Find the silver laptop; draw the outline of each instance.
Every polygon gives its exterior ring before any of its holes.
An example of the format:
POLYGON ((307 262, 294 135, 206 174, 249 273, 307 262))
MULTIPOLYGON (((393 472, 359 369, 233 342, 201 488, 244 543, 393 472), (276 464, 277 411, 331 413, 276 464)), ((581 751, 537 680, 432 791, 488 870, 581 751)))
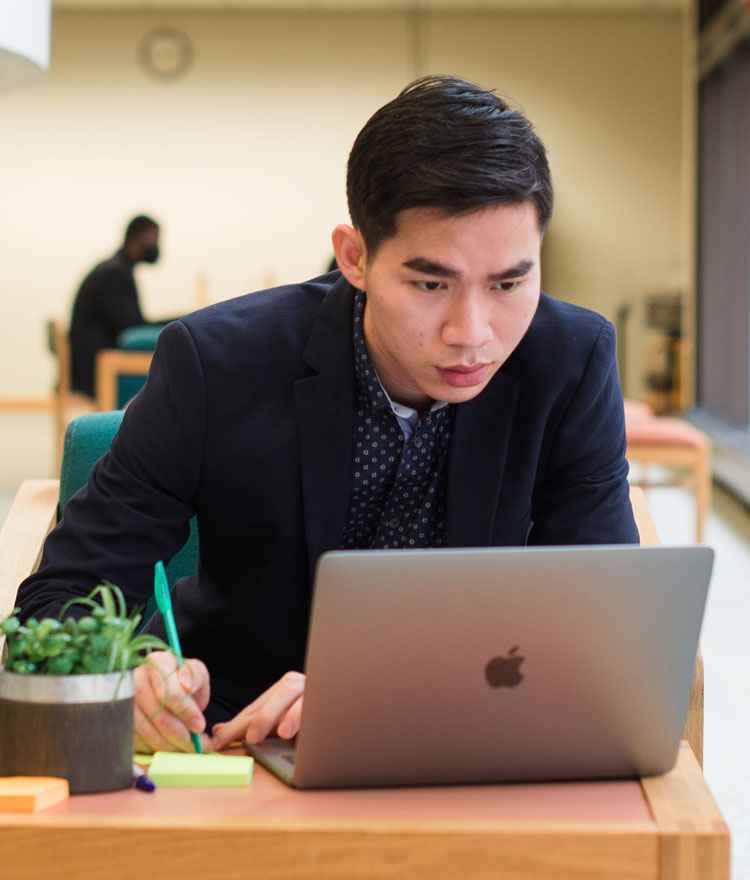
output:
POLYGON ((247 750, 278 776, 298 789, 614 778, 661 774, 674 766, 683 729, 714 552, 708 547, 590 547, 329 552, 320 558, 317 569, 306 664, 307 677, 300 731, 294 743, 272 738, 247 750))

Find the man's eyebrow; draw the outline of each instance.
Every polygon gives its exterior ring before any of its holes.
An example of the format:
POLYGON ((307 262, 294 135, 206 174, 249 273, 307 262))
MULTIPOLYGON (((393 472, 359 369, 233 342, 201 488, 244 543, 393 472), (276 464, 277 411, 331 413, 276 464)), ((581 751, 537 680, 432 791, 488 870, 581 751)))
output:
POLYGON ((402 263, 403 266, 423 274, 441 277, 456 278, 460 277, 460 273, 455 270, 440 263, 421 257, 417 257, 402 263))
MULTIPOLYGON (((459 278, 461 274, 456 270, 435 261, 421 257, 416 257, 403 263, 403 266, 427 275, 450 278, 459 278)), ((534 268, 535 264, 534 260, 521 260, 519 263, 500 272, 489 274, 487 281, 496 282, 516 278, 526 275, 534 268)))
POLYGON ((521 277, 529 273, 535 266, 535 262, 531 260, 522 260, 516 265, 498 273, 493 273, 488 276, 488 280, 495 282, 521 277))

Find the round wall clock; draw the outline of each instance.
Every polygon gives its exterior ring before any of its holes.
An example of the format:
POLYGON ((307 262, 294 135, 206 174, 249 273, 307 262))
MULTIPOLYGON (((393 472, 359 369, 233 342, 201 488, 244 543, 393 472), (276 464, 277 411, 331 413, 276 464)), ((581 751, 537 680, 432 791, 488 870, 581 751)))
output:
POLYGON ((139 59, 142 66, 148 75, 161 80, 172 80, 177 79, 185 75, 192 65, 193 59, 193 47, 189 38, 183 31, 169 27, 159 27, 147 33, 141 42, 139 49, 139 59))

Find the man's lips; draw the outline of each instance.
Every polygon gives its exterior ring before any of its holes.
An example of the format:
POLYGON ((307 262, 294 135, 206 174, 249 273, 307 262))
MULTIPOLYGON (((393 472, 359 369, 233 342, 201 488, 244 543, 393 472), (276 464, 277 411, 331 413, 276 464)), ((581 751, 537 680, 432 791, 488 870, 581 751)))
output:
POLYGON ((490 366, 489 364, 478 364, 469 366, 461 365, 456 365, 451 367, 439 368, 439 371, 446 382, 455 387, 471 387, 484 381, 490 366))

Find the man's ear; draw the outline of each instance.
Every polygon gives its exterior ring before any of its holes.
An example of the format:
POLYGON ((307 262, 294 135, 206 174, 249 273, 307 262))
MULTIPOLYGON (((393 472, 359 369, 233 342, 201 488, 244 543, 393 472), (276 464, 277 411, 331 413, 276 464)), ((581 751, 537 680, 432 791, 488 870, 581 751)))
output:
POLYGON ((366 250, 363 238, 359 232, 347 224, 340 224, 332 231, 332 244, 338 266, 345 278, 356 288, 364 289, 365 268, 367 260, 366 250))

